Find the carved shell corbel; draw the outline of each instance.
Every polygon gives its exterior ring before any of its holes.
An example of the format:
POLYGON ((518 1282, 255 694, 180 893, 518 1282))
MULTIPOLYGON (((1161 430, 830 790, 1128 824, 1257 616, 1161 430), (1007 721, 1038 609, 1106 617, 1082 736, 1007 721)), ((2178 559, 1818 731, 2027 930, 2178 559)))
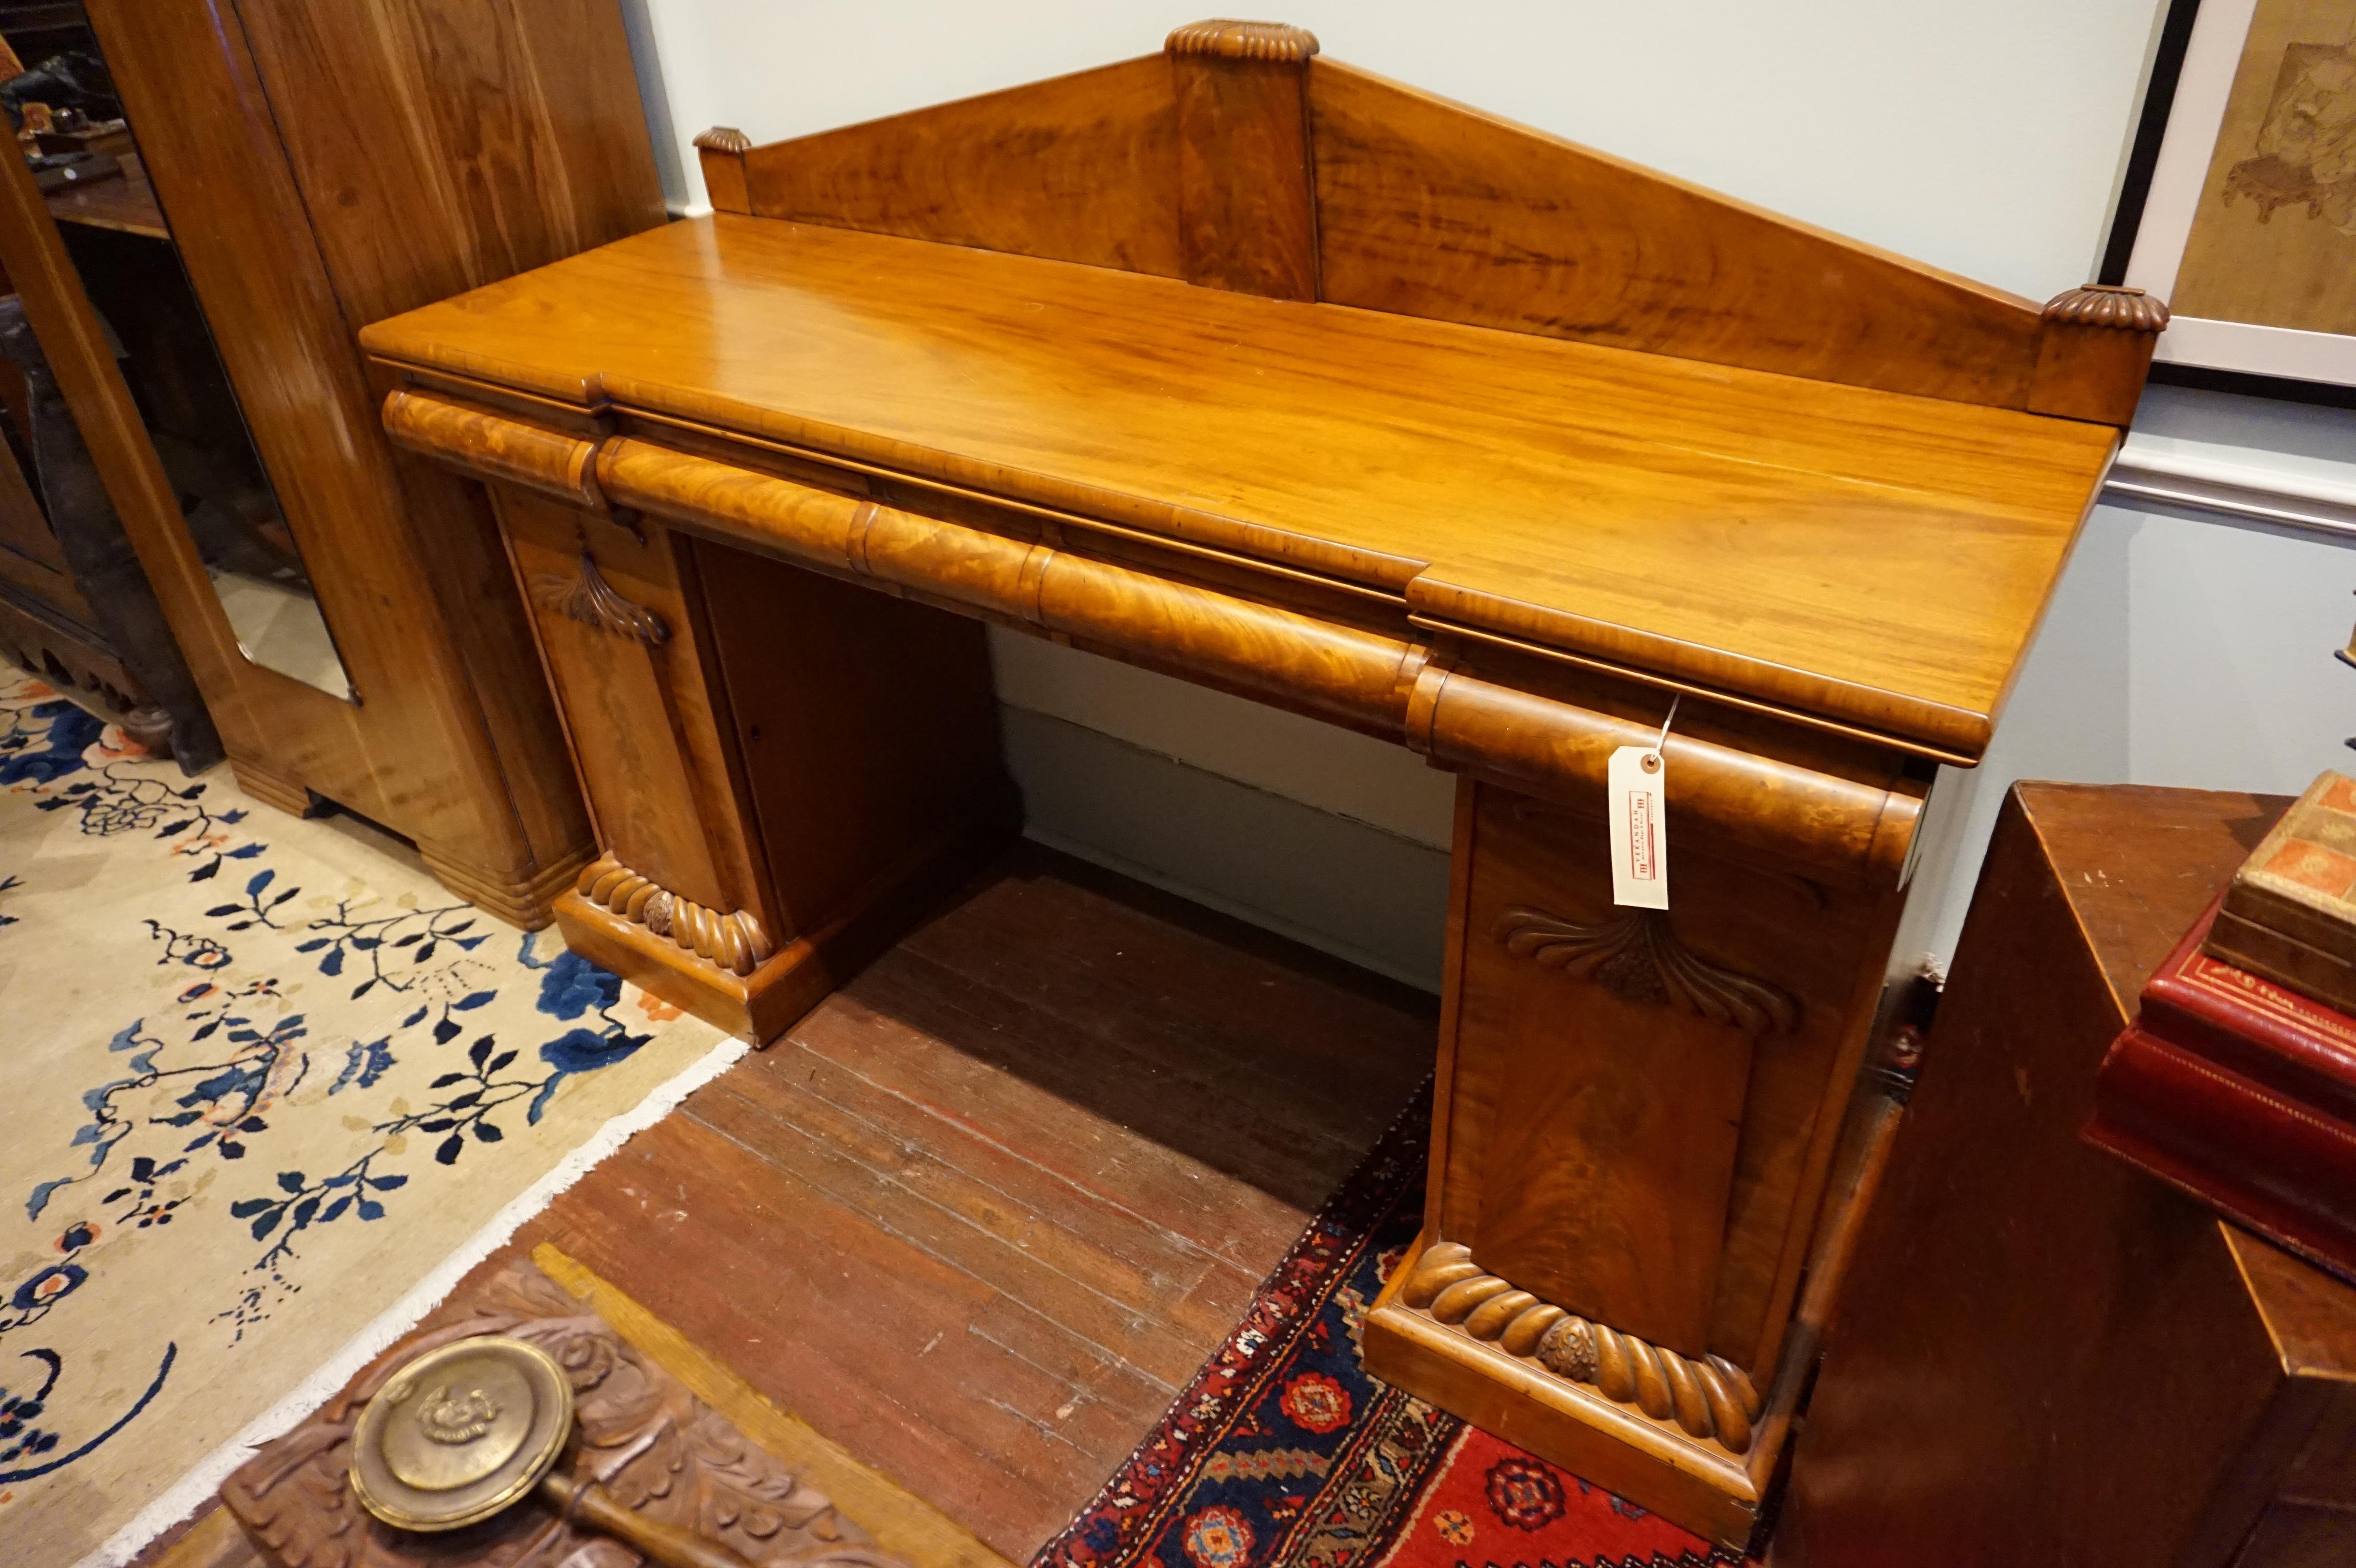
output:
POLYGON ((1630 910, 1604 922, 1574 923, 1528 906, 1513 906, 1501 912, 1494 934, 1511 951, 1542 965, 1590 978, 1626 1000, 1674 1006, 1754 1035, 1794 1031, 1802 1011, 1797 1001, 1780 988, 1697 957, 1677 940, 1665 911, 1630 910))
POLYGON ((588 553, 583 552, 577 576, 570 579, 551 573, 541 576, 532 582, 532 596, 538 603, 576 622, 657 647, 669 640, 669 629, 656 613, 627 599, 612 587, 588 553))

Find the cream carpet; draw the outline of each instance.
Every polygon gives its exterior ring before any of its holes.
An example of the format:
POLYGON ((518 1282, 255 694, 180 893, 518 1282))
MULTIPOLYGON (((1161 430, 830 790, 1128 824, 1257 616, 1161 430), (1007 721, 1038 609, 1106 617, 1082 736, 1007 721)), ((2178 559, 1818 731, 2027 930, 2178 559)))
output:
POLYGON ((241 795, 225 766, 192 782, 22 673, 0 664, 0 1559, 29 1568, 120 1561, 199 1501, 251 1445, 292 1424, 571 1179, 742 1051, 714 1030, 565 953, 552 931, 529 938, 447 894, 396 841, 347 822, 295 820, 241 795))

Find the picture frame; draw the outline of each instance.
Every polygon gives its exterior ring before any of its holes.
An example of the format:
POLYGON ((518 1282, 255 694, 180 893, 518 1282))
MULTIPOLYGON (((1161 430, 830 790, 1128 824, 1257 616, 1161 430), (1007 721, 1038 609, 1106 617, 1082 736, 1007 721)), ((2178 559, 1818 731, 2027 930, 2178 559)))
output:
POLYGON ((2356 0, 2174 0, 2164 22, 2101 273, 2102 281, 2140 288, 2170 305, 2170 325, 2158 342, 2153 379, 2342 405, 2356 401, 2356 0))

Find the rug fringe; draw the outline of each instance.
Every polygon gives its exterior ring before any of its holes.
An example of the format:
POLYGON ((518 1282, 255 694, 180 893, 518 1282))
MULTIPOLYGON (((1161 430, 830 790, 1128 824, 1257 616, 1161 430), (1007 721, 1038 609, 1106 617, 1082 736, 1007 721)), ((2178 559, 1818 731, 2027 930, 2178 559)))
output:
POLYGON ((515 1232, 637 1133, 654 1125, 692 1093, 740 1061, 752 1049, 744 1040, 723 1040, 700 1061, 655 1089, 632 1108, 616 1115, 533 1184, 502 1208, 491 1220, 393 1304, 348 1339, 326 1363, 176 1482, 99 1548, 83 1557, 75 1568, 123 1568, 155 1538, 195 1512, 258 1447, 286 1433, 333 1397, 354 1375, 390 1348, 444 1301, 464 1276, 509 1241, 515 1232))

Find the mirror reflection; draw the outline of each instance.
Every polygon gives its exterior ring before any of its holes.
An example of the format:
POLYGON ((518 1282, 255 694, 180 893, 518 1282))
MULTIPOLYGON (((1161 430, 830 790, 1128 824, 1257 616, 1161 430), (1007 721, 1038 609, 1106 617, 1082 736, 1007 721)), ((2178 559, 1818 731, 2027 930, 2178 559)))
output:
MULTIPOLYGON (((179 500, 182 517, 243 652, 252 661, 348 700, 352 691, 300 553, 182 265, 164 209, 148 177, 94 36, 77 5, 41 6, 38 28, 9 27, 0 50, 0 98, 88 295, 105 327, 150 439, 179 500)), ((53 475, 40 475, 36 489, 54 491, 53 475)))

